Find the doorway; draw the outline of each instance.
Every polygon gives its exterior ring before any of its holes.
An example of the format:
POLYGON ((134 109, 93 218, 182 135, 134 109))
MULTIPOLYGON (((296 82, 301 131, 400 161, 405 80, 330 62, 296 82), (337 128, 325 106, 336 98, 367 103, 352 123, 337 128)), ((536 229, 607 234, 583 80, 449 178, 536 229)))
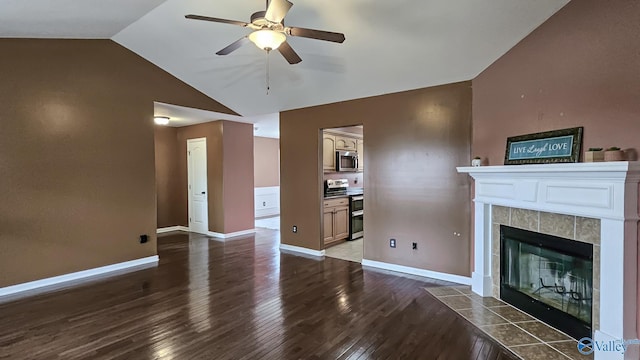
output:
POLYGON ((188 188, 189 231, 204 234, 208 234, 208 206, 207 183, 207 157, 206 138, 187 139, 188 188))
POLYGON ((356 262, 361 262, 363 257, 364 231, 364 130, 362 125, 346 127, 323 129, 320 153, 322 153, 323 169, 321 186, 323 195, 321 224, 322 234, 321 238, 325 252, 325 256, 356 262))

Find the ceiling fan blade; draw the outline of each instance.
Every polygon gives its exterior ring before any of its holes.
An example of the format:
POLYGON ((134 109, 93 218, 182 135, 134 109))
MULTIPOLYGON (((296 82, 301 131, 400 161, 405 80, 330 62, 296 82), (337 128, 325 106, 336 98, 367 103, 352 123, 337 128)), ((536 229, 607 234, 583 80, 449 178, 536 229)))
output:
POLYGON ((292 36, 302 37, 334 42, 338 43, 342 43, 346 40, 344 34, 340 33, 318 30, 304 28, 292 27, 285 28, 286 33, 292 36))
POLYGON ((299 56, 287 42, 285 41, 277 49, 281 54, 289 63, 290 64, 296 64, 302 61, 302 60, 299 56))
POLYGON ((189 14, 184 17, 188 19, 199 20, 214 22, 230 24, 245 27, 249 25, 248 23, 240 21, 224 19, 210 17, 198 15, 189 14))
POLYGON ((250 41, 247 37, 243 37, 224 48, 216 53, 218 55, 227 55, 232 52, 236 50, 242 46, 250 41))
POLYGON ((265 19, 275 23, 281 23, 291 7, 294 5, 287 0, 271 0, 268 5, 265 15, 264 14, 265 19))

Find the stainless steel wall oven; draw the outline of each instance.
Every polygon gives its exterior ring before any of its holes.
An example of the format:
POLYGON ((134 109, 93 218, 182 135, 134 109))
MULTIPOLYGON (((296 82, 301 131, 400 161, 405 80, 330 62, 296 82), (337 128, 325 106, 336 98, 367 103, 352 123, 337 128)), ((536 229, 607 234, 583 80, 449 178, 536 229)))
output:
POLYGON ((350 227, 350 233, 349 240, 353 240, 358 239, 363 237, 363 229, 364 207, 364 195, 351 195, 350 198, 350 212, 351 216, 350 227))

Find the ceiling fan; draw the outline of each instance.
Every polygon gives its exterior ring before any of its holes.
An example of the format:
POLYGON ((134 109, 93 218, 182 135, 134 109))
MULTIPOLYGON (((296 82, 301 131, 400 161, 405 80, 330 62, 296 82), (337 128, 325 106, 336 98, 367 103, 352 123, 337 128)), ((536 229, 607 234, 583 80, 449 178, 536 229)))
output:
POLYGON ((260 11, 252 14, 250 23, 240 21, 216 18, 205 16, 189 14, 184 17, 189 19, 231 24, 249 28, 253 30, 250 34, 234 42, 216 53, 218 55, 227 55, 236 50, 248 42, 252 42, 259 48, 268 52, 277 49, 290 64, 295 64, 303 61, 300 57, 286 41, 286 35, 342 43, 345 39, 344 34, 340 33, 304 28, 284 26, 284 19, 289 10, 293 5, 289 0, 267 0, 267 4, 266 11, 260 11))

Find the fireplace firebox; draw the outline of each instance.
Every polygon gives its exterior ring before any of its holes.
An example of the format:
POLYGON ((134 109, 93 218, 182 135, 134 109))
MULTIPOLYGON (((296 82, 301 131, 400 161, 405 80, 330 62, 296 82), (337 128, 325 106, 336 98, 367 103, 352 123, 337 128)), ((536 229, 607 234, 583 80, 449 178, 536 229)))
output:
POLYGON ((503 300, 577 339, 592 336, 593 249, 593 245, 550 235, 500 225, 501 272, 500 281, 500 296, 503 300))

